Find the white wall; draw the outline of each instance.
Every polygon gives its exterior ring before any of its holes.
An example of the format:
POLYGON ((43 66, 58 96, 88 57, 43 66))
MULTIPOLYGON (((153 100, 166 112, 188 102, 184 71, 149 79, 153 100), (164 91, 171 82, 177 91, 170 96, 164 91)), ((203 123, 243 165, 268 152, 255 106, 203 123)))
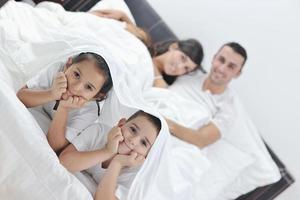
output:
POLYGON ((213 55, 223 43, 230 41, 240 42, 248 51, 249 58, 242 76, 232 84, 238 91, 249 113, 265 139, 297 180, 293 185, 276 199, 281 200, 300 200, 300 161, 299 157, 300 149, 300 90, 296 88, 300 86, 300 37, 300 0, 294 0, 200 0, 171 0, 147 0, 180 38, 194 37, 200 40, 205 49, 204 67, 208 70, 213 55))

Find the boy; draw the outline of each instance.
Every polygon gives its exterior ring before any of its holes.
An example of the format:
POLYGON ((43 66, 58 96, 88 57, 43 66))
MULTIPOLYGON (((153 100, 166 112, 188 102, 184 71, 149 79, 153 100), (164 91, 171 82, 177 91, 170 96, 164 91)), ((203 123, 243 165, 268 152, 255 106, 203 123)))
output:
POLYGON ((92 176, 99 185, 95 195, 95 199, 106 199, 120 199, 125 198, 139 166, 143 163, 151 148, 161 128, 161 123, 159 119, 141 110, 132 115, 127 121, 123 118, 119 121, 117 126, 113 127, 110 131, 104 125, 98 124, 94 124, 87 128, 65 148, 59 157, 61 164, 65 166, 70 172, 75 172, 85 170, 92 176))

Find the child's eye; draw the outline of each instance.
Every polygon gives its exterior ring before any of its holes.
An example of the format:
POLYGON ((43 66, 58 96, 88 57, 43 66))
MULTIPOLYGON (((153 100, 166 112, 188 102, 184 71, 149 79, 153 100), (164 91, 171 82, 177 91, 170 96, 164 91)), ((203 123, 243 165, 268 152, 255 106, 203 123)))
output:
POLYGON ((187 59, 188 58, 184 55, 182 55, 181 58, 182 62, 185 62, 187 59))
POLYGON ((146 147, 147 147, 147 142, 145 140, 141 140, 141 144, 146 147))
POLYGON ((130 127, 131 133, 136 134, 137 132, 135 127, 130 127))
POLYGON ((189 72, 189 68, 186 66, 184 67, 185 71, 185 72, 189 72))
POLYGON ((90 91, 93 91, 93 89, 90 85, 86 85, 85 88, 86 89, 90 91))
POLYGON ((76 79, 80 79, 80 74, 78 72, 74 71, 73 74, 76 79))

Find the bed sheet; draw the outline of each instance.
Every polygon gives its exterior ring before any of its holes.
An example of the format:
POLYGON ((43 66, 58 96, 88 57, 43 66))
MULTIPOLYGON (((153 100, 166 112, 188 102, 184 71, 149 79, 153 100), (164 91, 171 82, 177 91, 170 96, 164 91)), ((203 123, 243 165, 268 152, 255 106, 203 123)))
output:
POLYGON ((141 168, 132 184, 127 199, 133 200, 146 199, 182 199, 183 195, 194 199, 195 189, 192 185, 199 180, 193 174, 201 174, 209 167, 209 162, 203 156, 200 150, 188 144, 178 141, 170 136, 167 125, 158 111, 146 102, 141 94, 144 89, 151 86, 153 77, 152 60, 146 48, 140 41, 130 34, 118 23, 105 19, 101 20, 94 16, 84 13, 73 13, 65 12, 59 5, 49 3, 37 8, 33 8, 25 4, 15 2, 11 0, 5 6, 0 9, 0 41, 2 45, 0 52, 6 60, 2 60, 1 71, 6 72, 5 79, 1 80, 1 106, 1 116, 8 112, 7 121, 1 121, 1 137, 2 141, 0 156, 7 164, 1 166, 0 178, 1 182, 1 198, 8 199, 91 199, 90 193, 74 176, 69 173, 60 165, 56 156, 49 146, 41 130, 27 110, 15 96, 15 91, 19 88, 33 75, 42 68, 52 64, 53 62, 64 61, 69 57, 80 52, 91 51, 102 55, 110 66, 114 87, 105 103, 105 108, 100 121, 109 125, 114 125, 119 116, 129 116, 135 109, 141 109, 159 117, 162 121, 163 127, 144 164, 141 168), (140 66, 145 66, 145 70, 140 70, 140 66), (10 156, 9 152, 17 152, 10 156), (33 193, 31 188, 38 191, 33 193), (18 174, 16 170, 21 166, 18 174), (181 162, 182 158, 186 162, 181 162))

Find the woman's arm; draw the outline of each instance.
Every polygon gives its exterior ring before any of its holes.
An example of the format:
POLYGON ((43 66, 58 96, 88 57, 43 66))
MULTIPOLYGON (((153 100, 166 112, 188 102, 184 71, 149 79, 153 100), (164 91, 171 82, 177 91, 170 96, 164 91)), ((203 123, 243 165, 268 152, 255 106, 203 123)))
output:
POLYGON ((185 127, 171 120, 167 119, 165 120, 167 121, 171 134, 177 137, 182 140, 194 145, 195 145, 200 148, 203 148, 217 141, 221 137, 220 132, 216 125, 213 124, 215 123, 210 122, 209 124, 205 125, 197 130, 185 127))
POLYGON ((119 10, 111 9, 104 9, 102 10, 95 10, 88 13, 90 13, 99 17, 101 17, 113 19, 123 22, 126 22, 128 24, 134 24, 126 14, 125 12, 119 10))
POLYGON ((77 151, 74 145, 73 144, 69 144, 63 151, 60 155, 59 158, 60 162, 68 171, 73 172, 71 173, 76 172, 84 170, 101 163, 107 160, 112 157, 112 155, 109 150, 105 148, 93 151, 85 151, 81 152, 77 151))
POLYGON ((149 35, 142 29, 134 24, 131 20, 126 14, 125 12, 118 10, 106 9, 108 10, 99 10, 91 11, 90 14, 97 15, 95 16, 101 17, 113 19, 123 22, 126 22, 126 30, 137 37, 138 38, 148 47, 151 45, 151 40, 149 35))

